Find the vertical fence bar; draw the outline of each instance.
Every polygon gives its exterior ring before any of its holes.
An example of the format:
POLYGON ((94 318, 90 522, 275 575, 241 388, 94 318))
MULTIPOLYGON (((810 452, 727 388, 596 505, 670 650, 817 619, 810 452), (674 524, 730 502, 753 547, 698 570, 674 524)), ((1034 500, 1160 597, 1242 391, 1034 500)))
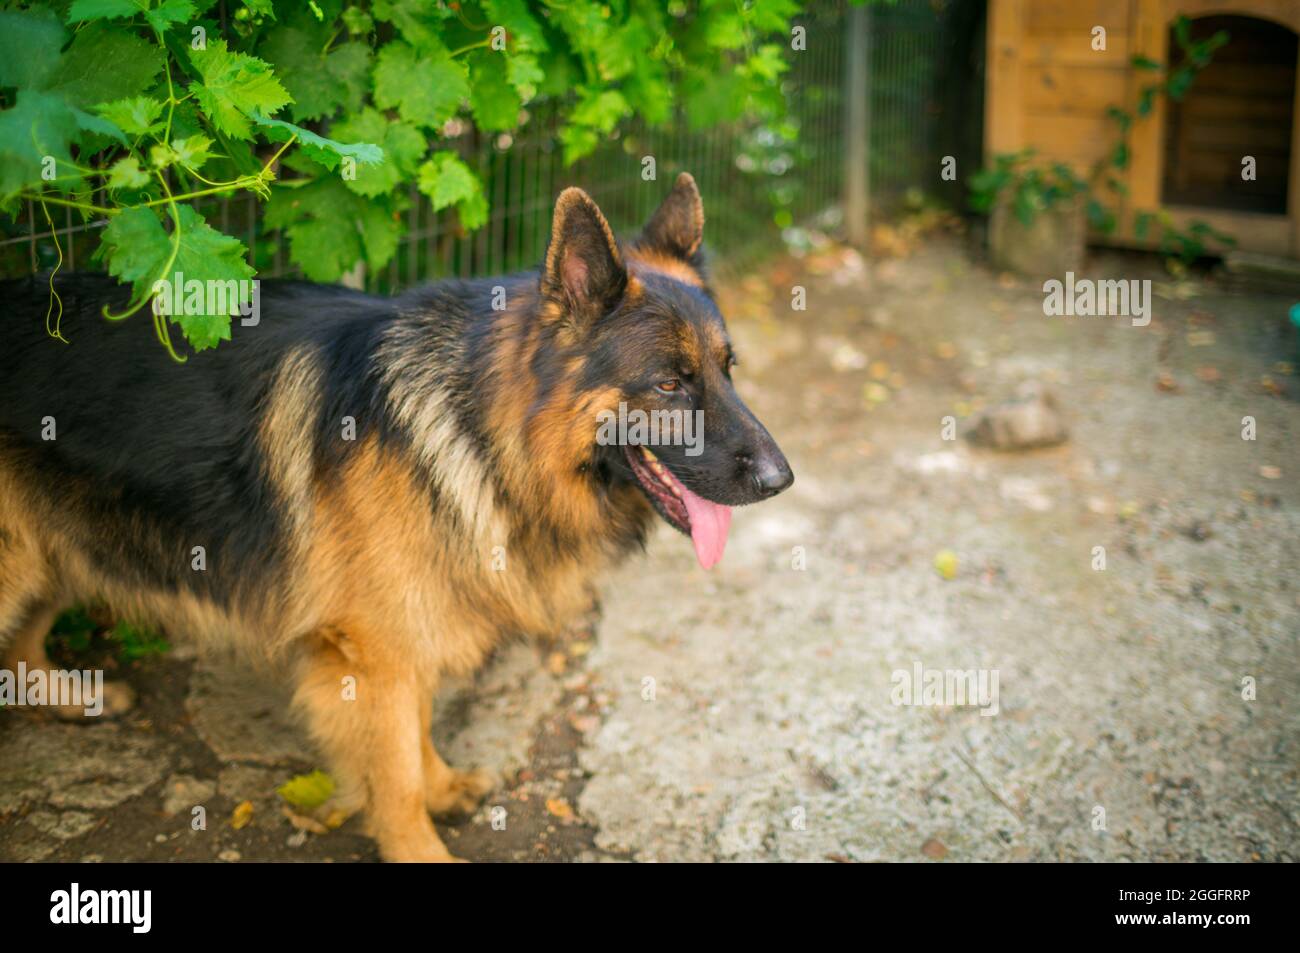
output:
POLYGON ((844 193, 846 236, 850 244, 862 248, 866 246, 868 233, 869 161, 869 125, 870 103, 869 89, 870 51, 868 39, 869 9, 864 6, 853 6, 848 9, 846 28, 844 85, 845 112, 845 146, 844 193))

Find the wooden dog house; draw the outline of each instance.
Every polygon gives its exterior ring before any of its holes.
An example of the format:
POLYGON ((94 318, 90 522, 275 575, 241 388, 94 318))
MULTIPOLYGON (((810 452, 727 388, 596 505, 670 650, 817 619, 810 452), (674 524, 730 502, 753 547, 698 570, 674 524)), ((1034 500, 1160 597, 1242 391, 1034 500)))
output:
POLYGON ((1300 258, 1300 86, 1297 82, 1297 46, 1300 33, 1300 0, 988 0, 985 158, 1031 147, 1046 159, 1066 161, 1084 176, 1112 149, 1119 137, 1117 123, 1106 114, 1111 105, 1133 111, 1143 87, 1151 84, 1155 74, 1132 66, 1133 57, 1142 56, 1164 65, 1178 48, 1170 33, 1176 17, 1187 16, 1196 38, 1224 29, 1231 37, 1179 103, 1159 96, 1151 115, 1134 121, 1130 135, 1131 158, 1121 178, 1128 189, 1117 210, 1120 226, 1107 240, 1122 244, 1139 244, 1132 230, 1136 213, 1163 209, 1177 221, 1201 220, 1236 238, 1239 249, 1300 258), (1255 158, 1255 180, 1243 180, 1243 158, 1255 158), (1094 49, 1094 28, 1105 29, 1105 50, 1094 49))

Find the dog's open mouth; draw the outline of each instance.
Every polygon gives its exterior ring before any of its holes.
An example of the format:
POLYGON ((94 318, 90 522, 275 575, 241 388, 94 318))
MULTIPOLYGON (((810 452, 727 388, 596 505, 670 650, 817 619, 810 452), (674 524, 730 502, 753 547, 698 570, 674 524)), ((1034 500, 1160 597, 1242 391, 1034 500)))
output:
POLYGON ((624 446, 625 454, 630 467, 657 511, 672 525, 691 537, 699 564, 708 570, 721 559, 726 544, 731 518, 730 508, 707 500, 685 487, 649 449, 638 446, 624 446))

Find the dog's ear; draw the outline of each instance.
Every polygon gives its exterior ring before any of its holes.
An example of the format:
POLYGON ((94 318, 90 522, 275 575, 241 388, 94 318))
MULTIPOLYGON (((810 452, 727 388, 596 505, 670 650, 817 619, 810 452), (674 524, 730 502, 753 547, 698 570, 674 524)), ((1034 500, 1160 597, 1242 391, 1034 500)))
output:
POLYGON ((627 285, 627 275, 619 249, 607 221, 593 200, 582 189, 571 187, 561 193, 555 207, 551 234, 541 278, 541 292, 561 305, 577 327, 584 327, 612 309, 622 296, 627 285))
POLYGON ((694 179, 688 172, 679 173, 672 189, 648 222, 637 244, 688 260, 692 260, 700 248, 703 236, 704 214, 702 200, 694 179))

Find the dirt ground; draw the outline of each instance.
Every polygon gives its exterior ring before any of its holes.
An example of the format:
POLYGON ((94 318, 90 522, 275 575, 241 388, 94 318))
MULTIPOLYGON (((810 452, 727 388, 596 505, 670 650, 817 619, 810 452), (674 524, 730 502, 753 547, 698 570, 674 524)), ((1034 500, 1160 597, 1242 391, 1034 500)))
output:
MULTIPOLYGON (((724 562, 705 574, 684 539, 667 529, 604 586, 604 620, 560 646, 507 645, 478 680, 443 693, 435 736, 449 762, 489 766, 505 780, 475 817, 442 829, 452 851, 471 860, 956 860, 1300 860, 1300 471, 1297 345, 1282 297, 1230 295, 1204 278, 1174 283, 1153 263, 1129 257, 1094 257, 1097 275, 1155 280, 1154 320, 1144 328, 1119 318, 1045 317, 1041 289, 987 272, 955 242, 936 241, 911 258, 871 265, 836 248, 774 262, 722 294, 742 362, 738 387, 790 456, 797 483, 777 500, 736 513, 724 562), (1056 448, 1011 452, 975 448, 959 436, 982 406, 1010 397, 1026 380, 1044 384, 1062 405, 1070 439, 1056 448), (895 671, 984 670, 998 676, 997 714, 968 705, 895 705, 895 671), (793 287, 807 288, 807 310, 790 308, 793 287), (1256 440, 1241 439, 1245 416, 1255 418, 1256 440), (943 439, 946 416, 956 418, 958 440, 943 439)), ((275 688, 229 661, 196 659, 182 649, 126 667, 143 701, 123 721, 75 727, 18 709, 0 712, 0 860, 376 860, 355 820, 328 834, 300 832, 283 812, 276 786, 317 766, 275 688), (206 829, 191 829, 195 805, 204 807, 206 829)))

